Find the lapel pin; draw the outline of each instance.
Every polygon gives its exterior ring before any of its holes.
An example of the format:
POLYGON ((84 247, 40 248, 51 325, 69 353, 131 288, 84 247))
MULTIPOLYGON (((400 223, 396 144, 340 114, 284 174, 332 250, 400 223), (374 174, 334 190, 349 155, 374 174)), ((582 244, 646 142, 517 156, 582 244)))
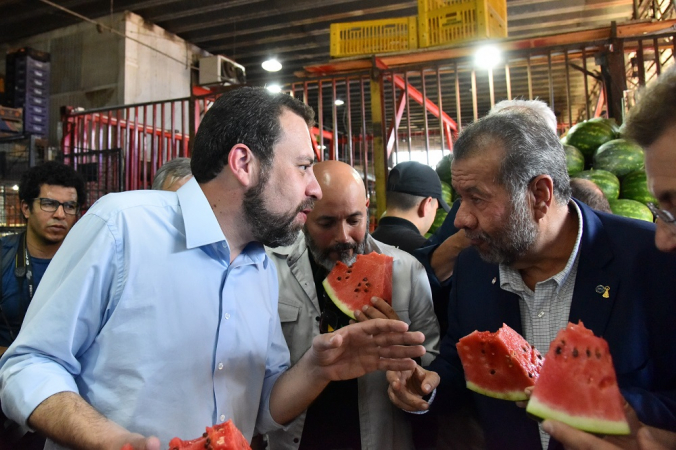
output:
POLYGON ((492 280, 492 284, 495 284, 496 282, 496 278, 495 276, 492 280))
POLYGON ((604 294, 601 296, 604 298, 609 298, 609 293, 610 287, 608 286, 598 285, 595 289, 596 292, 600 294, 604 294))

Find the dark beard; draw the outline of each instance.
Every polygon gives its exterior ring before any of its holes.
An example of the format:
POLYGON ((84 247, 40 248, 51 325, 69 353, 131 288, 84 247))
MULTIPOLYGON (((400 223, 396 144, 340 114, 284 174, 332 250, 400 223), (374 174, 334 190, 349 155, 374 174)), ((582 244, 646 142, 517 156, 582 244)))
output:
POLYGON ((483 240, 487 244, 488 250, 477 247, 480 257, 485 261, 489 263, 511 265, 526 254, 536 240, 538 232, 536 224, 530 215, 530 209, 525 198, 512 202, 511 209, 505 228, 501 231, 491 236, 483 232, 473 233, 465 231, 467 237, 471 239, 476 238, 483 240))
POLYGON ((306 246, 317 264, 330 271, 334 267, 336 262, 329 257, 332 252, 338 252, 338 260, 349 266, 355 262, 358 254, 364 254, 368 234, 369 222, 367 218, 366 232, 361 242, 352 244, 346 243, 341 243, 322 250, 312 238, 306 227, 303 229, 305 237, 306 246), (350 257, 350 250, 354 251, 350 257))
POLYGON ((304 210, 313 208, 315 199, 309 198, 302 202, 295 211, 284 214, 275 213, 268 210, 268 206, 264 203, 263 193, 269 179, 269 175, 262 171, 260 180, 255 186, 247 190, 243 199, 243 209, 246 220, 252 231, 255 240, 262 243, 267 246, 272 247, 284 246, 289 245, 294 242, 302 225, 293 223, 299 213, 304 210))

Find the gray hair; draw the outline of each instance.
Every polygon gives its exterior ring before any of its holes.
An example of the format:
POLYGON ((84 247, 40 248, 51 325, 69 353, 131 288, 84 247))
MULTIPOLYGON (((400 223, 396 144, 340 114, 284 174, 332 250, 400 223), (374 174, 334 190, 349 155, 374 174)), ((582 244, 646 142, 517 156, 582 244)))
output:
POLYGON ((164 163, 158 170, 153 181, 152 186, 152 190, 162 190, 166 180, 170 180, 170 184, 177 180, 187 177, 192 175, 190 164, 190 158, 182 157, 178 157, 164 163))
POLYGON ((565 152, 562 145, 547 123, 539 115, 522 110, 512 109, 496 114, 491 114, 464 128, 454 146, 454 162, 479 155, 486 150, 497 145, 502 146, 504 153, 500 166, 497 181, 507 188, 513 199, 523 197, 531 180, 540 175, 549 175, 553 181, 555 199, 560 204, 567 204, 571 195, 570 181, 567 171, 565 152))
POLYGON ((543 100, 531 100, 513 99, 511 100, 504 100, 494 105, 489 112, 489 115, 508 110, 528 110, 540 116, 556 134, 557 132, 557 119, 555 114, 549 106, 543 100))

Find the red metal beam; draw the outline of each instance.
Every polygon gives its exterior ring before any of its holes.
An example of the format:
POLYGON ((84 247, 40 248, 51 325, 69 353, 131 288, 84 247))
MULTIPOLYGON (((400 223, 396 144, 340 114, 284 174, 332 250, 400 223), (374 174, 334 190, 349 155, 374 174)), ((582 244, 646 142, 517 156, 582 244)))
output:
POLYGON ((406 98, 405 93, 402 93, 397 101, 397 105, 395 115, 392 120, 388 133, 387 146, 387 157, 389 158, 394 147, 395 139, 397 139, 397 135, 400 122, 404 112, 406 104, 406 98))

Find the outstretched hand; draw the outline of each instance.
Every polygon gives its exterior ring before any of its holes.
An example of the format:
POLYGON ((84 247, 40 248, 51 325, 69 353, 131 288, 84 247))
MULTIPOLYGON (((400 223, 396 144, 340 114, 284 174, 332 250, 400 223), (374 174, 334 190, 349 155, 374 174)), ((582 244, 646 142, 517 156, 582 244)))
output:
POLYGON ((351 324, 331 333, 318 335, 313 339, 313 343, 308 355, 315 368, 319 370, 322 377, 328 381, 352 379, 377 370, 412 370, 416 364, 412 359, 424 355, 426 350, 422 345, 425 336, 419 332, 408 332, 408 324, 397 320, 374 319, 363 322, 351 324))
POLYGON ((440 379, 436 372, 428 371, 417 365, 413 370, 397 371, 387 371, 387 379, 389 383, 388 391, 388 395, 393 404, 401 409, 408 411, 423 411, 429 409, 429 404, 422 398, 429 394, 438 386, 440 379))

